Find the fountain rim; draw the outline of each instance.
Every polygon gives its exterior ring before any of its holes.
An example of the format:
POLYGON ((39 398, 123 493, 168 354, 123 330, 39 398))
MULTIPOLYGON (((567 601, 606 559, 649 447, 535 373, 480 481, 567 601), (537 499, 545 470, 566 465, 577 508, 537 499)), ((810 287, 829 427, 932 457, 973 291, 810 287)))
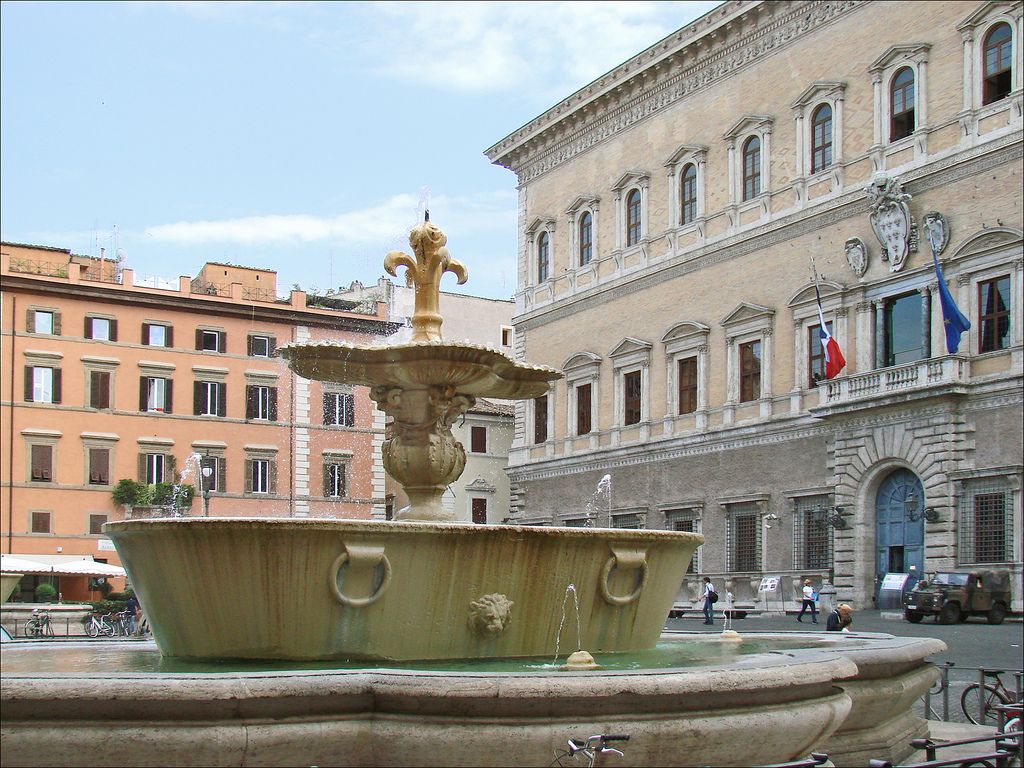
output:
MULTIPOLYGON (((383 666, 348 669, 298 669, 210 672, 120 672, 113 679, 108 672, 3 672, 0 677, 4 682, 34 680, 109 680, 158 683, 169 680, 188 680, 209 681, 211 685, 223 684, 230 680, 250 680, 288 678, 350 680, 362 678, 371 680, 392 679, 440 678, 470 681, 484 679, 531 681, 563 680, 570 686, 591 685, 595 675, 622 681, 635 678, 699 676, 709 674, 739 675, 751 688, 755 688, 760 676, 768 677, 782 667, 804 666, 841 661, 853 667, 838 677, 845 679, 856 677, 866 661, 870 667, 921 659, 920 649, 925 645, 933 654, 945 650, 945 644, 933 638, 907 637, 875 632, 843 633, 838 636, 825 636, 821 633, 766 631, 744 633, 743 639, 750 640, 807 638, 816 642, 815 646, 765 651, 726 660, 714 660, 694 666, 635 669, 599 669, 578 671, 549 666, 527 671, 486 671, 419 669, 383 666), (862 657, 868 653, 874 654, 870 660, 862 657)), ((722 640, 717 634, 693 631, 676 631, 661 635, 661 640, 699 642, 711 645, 733 646, 734 642, 722 640)), ((67 647, 78 645, 94 647, 94 643, 83 640, 79 642, 31 641, 33 648, 42 646, 67 647)), ((140 647, 136 641, 117 641, 103 644, 103 648, 140 647)), ((19 652, 20 641, 4 643, 8 650, 19 652)), ((527 657, 540 662, 542 657, 527 657)))
POLYGON ((104 531, 125 532, 150 528, 238 528, 256 530, 267 528, 293 528, 297 530, 322 530, 329 532, 341 529, 359 533, 391 533, 402 531, 409 533, 445 533, 455 535, 518 534, 538 538, 557 536, 562 537, 592 537, 599 534, 599 538, 615 538, 621 541, 704 541, 703 535, 698 533, 655 529, 595 528, 569 526, 481 525, 466 521, 407 521, 312 517, 179 517, 163 517, 114 521, 104 524, 104 531))

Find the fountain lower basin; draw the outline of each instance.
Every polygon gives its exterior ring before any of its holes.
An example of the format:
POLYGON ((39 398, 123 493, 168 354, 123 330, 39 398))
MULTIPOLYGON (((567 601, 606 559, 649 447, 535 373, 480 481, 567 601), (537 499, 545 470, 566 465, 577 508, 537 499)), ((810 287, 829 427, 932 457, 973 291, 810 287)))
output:
MULTIPOLYGON (((120 673, 79 658, 69 671, 39 644, 6 644, 0 668, 4 765, 546 765, 567 739, 605 732, 628 733, 632 737, 617 765, 755 765, 793 760, 819 749, 829 752, 835 765, 865 765, 868 757, 906 758, 910 739, 926 734, 926 724, 911 711, 913 703, 938 676, 924 658, 946 648, 940 641, 872 634, 838 636, 744 633, 741 643, 723 642, 713 635, 681 633, 663 637, 657 648, 640 656, 688 657, 688 667, 617 669, 610 658, 595 654, 605 667, 595 672, 567 672, 528 663, 515 672, 488 670, 488 661, 443 670, 409 663, 390 668, 296 670, 280 663, 269 669, 237 664, 212 673, 171 658, 158 663, 174 671, 139 671, 122 661, 120 673), (760 644, 752 654, 743 650, 751 644, 760 644)), ((136 643, 81 643, 86 653, 113 654, 136 643)))
MULTIPOLYGON (((566 585, 574 584, 580 598, 581 646, 596 654, 650 648, 658 639, 686 568, 702 536, 682 532, 311 519, 169 518, 115 522, 105 526, 137 591, 163 655, 213 659, 452 659, 544 656, 552 653, 565 620, 563 601, 566 585)), ((562 643, 576 642, 574 616, 570 634, 564 633, 562 643)))

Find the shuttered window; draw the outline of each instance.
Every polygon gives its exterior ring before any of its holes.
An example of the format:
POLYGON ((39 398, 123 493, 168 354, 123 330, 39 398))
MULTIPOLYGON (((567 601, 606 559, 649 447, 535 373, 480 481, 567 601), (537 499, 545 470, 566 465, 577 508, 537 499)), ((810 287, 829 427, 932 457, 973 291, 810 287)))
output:
POLYGON ((101 448, 91 448, 88 450, 89 470, 89 476, 88 483, 94 485, 109 485, 109 475, 110 453, 109 449, 101 448))
POLYGON ((323 480, 324 484, 323 493, 324 497, 329 498, 341 498, 347 496, 347 468, 345 462, 325 462, 323 469, 323 480))
POLYGON ((108 520, 108 515, 104 514, 89 514, 89 535, 103 535, 102 527, 108 520))
POLYGON ((61 369, 43 366, 25 366, 25 387, 24 398, 26 402, 50 403, 57 404, 61 403, 61 369))
POLYGON ((327 425, 346 426, 355 426, 354 397, 351 393, 328 392, 323 395, 323 423, 327 425))
POLYGON ((273 421, 277 421, 277 388, 259 385, 247 385, 246 390, 246 418, 273 421))
POLYGON ((140 401, 139 410, 144 412, 163 413, 172 413, 173 380, 159 377, 144 377, 140 377, 140 401))
POLYGON ((471 426, 471 453, 487 453, 487 429, 483 426, 471 426))
POLYGON ((110 408, 110 395, 111 373, 104 371, 90 371, 89 377, 90 385, 90 407, 98 409, 110 408))
POLYGON ((49 482, 53 481, 53 450, 52 446, 46 445, 31 445, 31 464, 30 479, 34 482, 49 482))
POLYGON ((482 525, 487 523, 487 498, 473 498, 471 502, 472 523, 482 525))
POLYGON ((217 416, 222 417, 226 415, 226 385, 221 382, 197 381, 194 384, 194 415, 217 416))
POLYGON ((31 514, 31 533, 51 533, 51 525, 52 513, 48 511, 33 511, 31 514))

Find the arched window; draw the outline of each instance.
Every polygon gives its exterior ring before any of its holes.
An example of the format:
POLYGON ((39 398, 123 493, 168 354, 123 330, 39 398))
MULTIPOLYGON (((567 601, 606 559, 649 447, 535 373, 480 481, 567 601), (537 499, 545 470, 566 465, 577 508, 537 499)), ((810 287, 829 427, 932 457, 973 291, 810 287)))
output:
POLYGON ((833 145, 832 132, 832 108, 827 104, 822 104, 816 108, 812 116, 811 125, 812 130, 811 155, 811 174, 816 173, 832 165, 832 149, 833 145))
POLYGON ((627 247, 635 245, 639 243, 641 236, 641 195, 639 189, 633 189, 627 196, 626 203, 627 225, 627 247))
POLYGON ((548 233, 544 232, 540 236, 537 243, 537 277, 538 283, 546 281, 549 277, 550 273, 550 241, 548 233))
POLYGON ((1012 88, 1012 36, 1009 24, 1002 22, 993 26, 986 35, 983 48, 984 73, 983 94, 983 104, 992 103, 1008 96, 1012 88))
POLYGON ((593 225, 593 218, 591 212, 584 212, 580 218, 579 225, 579 265, 583 266, 589 263, 592 259, 593 233, 592 229, 593 225))
POLYGON ((697 175, 696 166, 691 163, 685 166, 681 178, 681 200, 680 223, 685 225, 693 222, 697 216, 697 175))
POLYGON ((916 128, 915 111, 915 79, 913 70, 909 67, 904 67, 898 71, 892 80, 890 88, 890 141, 896 141, 911 135, 916 128))
POLYGON ((758 137, 752 136, 746 140, 742 148, 743 188, 743 201, 752 199, 761 193, 761 154, 760 147, 761 143, 758 137))

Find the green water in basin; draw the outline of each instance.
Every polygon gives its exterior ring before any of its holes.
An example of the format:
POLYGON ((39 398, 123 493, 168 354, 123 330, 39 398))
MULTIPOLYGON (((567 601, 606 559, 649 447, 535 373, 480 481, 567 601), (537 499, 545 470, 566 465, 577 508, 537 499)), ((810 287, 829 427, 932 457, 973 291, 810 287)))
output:
MULTIPOLYGON (((0 674, 78 675, 246 673, 384 669, 415 672, 504 673, 547 673, 566 661, 563 652, 555 665, 553 656, 545 658, 454 661, 446 660, 390 663, 342 660, 301 662, 282 660, 253 661, 247 660, 210 661, 162 657, 154 641, 96 641, 26 642, 5 643, 0 659, 0 674)), ((714 637, 706 639, 664 639, 651 649, 639 652, 594 655, 602 671, 635 671, 727 665, 756 666, 766 658, 791 651, 826 648, 835 644, 835 640, 804 635, 743 638, 741 642, 724 641, 714 637)), ((846 638, 842 644, 847 648, 861 645, 856 639, 846 638)))

